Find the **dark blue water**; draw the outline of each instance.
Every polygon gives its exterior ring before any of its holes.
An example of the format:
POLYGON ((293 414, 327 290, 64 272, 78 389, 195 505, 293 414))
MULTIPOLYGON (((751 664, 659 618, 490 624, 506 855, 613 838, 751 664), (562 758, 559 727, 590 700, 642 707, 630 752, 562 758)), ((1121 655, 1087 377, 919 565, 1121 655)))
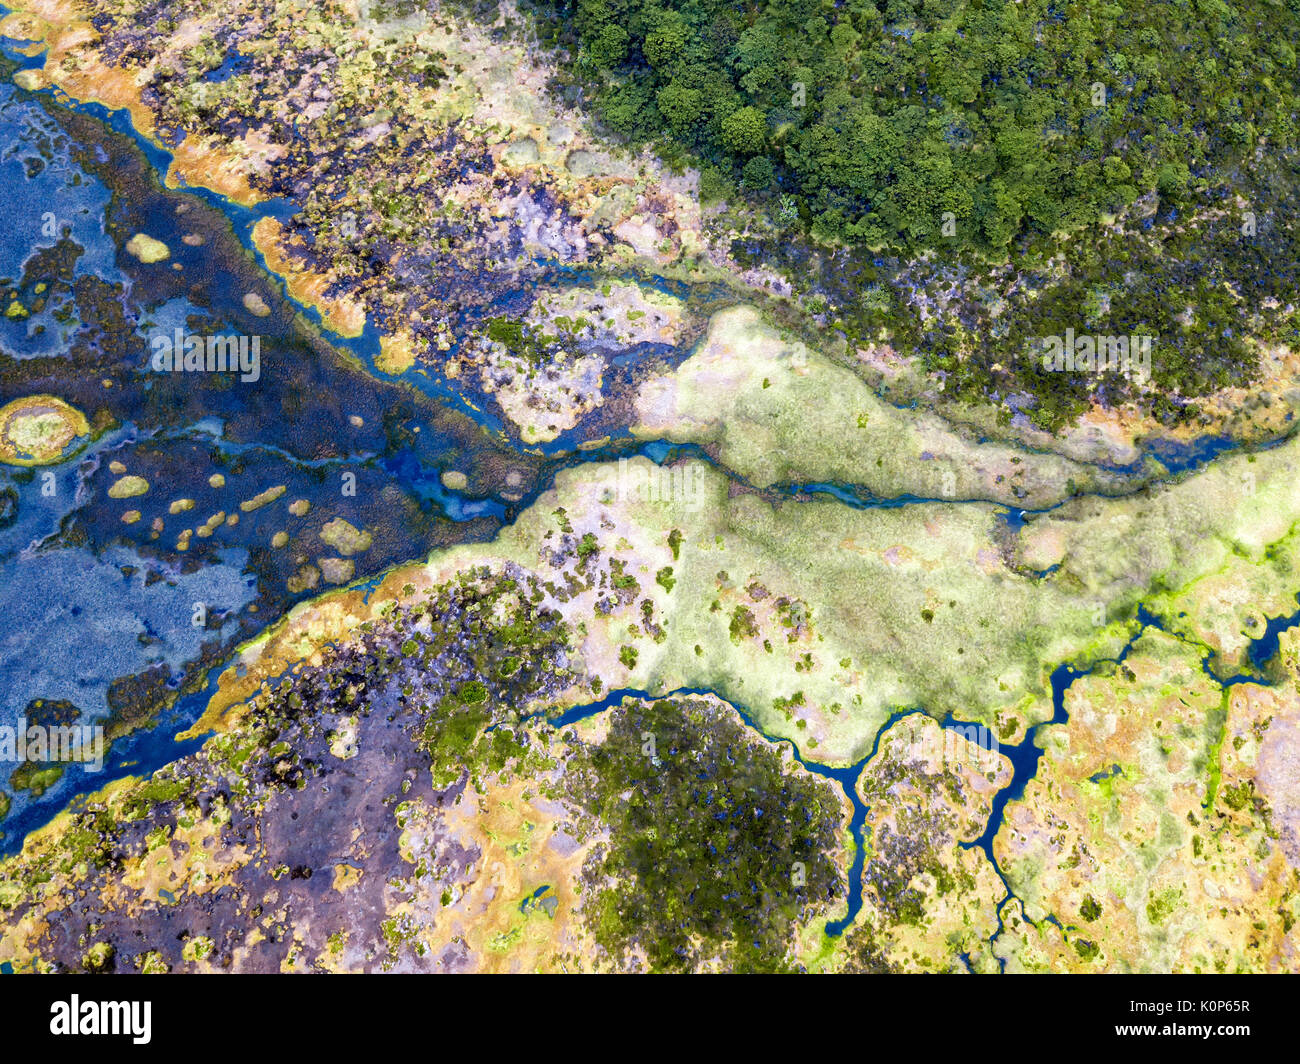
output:
POLYGON ((552 888, 550 884, 543 884, 537 888, 529 895, 522 899, 518 906, 521 913, 528 913, 530 909, 538 903, 552 888))
POLYGON ((1162 463, 1171 475, 1185 472, 1204 465, 1225 453, 1237 449, 1240 445, 1230 437, 1219 435, 1201 437, 1191 441, 1160 439, 1149 441, 1145 445, 1147 453, 1162 463))
POLYGON ((825 494, 855 509, 892 509, 921 504, 943 504, 963 501, 976 502, 981 500, 952 500, 919 496, 905 493, 897 496, 885 497, 875 495, 863 488, 845 484, 829 482, 815 482, 806 484, 782 486, 780 490, 788 495, 807 494, 825 494))
POLYGON ((114 781, 133 776, 147 778, 160 767, 198 752, 210 737, 210 733, 181 741, 175 735, 199 717, 217 692, 221 668, 212 669, 207 687, 178 699, 173 709, 148 730, 138 731, 115 741, 107 750, 103 767, 96 772, 79 763, 66 763, 61 786, 52 788, 39 798, 33 798, 20 808, 16 807, 0 826, 0 856, 8 856, 20 850, 27 834, 43 826, 70 806, 69 794, 83 795, 97 791, 114 781))
MULTIPOLYGON (((1265 665, 1277 655, 1279 648, 1279 637, 1282 632, 1300 625, 1300 608, 1292 614, 1266 620, 1265 631, 1249 644, 1248 659, 1256 671, 1262 671, 1265 665)), ((1300 594, 1296 598, 1300 602, 1300 594)))

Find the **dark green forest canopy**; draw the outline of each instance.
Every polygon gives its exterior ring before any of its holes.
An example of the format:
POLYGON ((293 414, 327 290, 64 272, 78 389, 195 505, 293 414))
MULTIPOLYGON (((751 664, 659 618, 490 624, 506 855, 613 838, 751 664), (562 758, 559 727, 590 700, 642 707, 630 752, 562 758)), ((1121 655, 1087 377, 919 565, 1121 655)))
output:
POLYGON ((1273 152, 1295 146, 1297 5, 1257 0, 1230 5, 1222 0, 1074 0, 886 0, 776 0, 758 5, 711 0, 571 0, 551 7, 572 16, 579 72, 599 78, 600 110, 606 122, 622 134, 681 144, 759 193, 777 185, 797 197, 800 213, 822 237, 914 250, 950 239, 983 249, 1005 247, 1020 233, 1070 230, 1122 209, 1150 189, 1176 199, 1207 180, 1230 179, 1264 137, 1273 152), (954 215, 955 235, 943 236, 943 212, 954 215))
POLYGON ((729 971, 783 971, 799 925, 844 897, 845 883, 835 859, 846 817, 832 784, 785 765, 777 748, 757 739, 730 713, 697 700, 663 700, 622 706, 612 712, 607 736, 597 745, 578 747, 566 770, 564 785, 570 797, 610 828, 609 848, 583 871, 596 938, 614 957, 623 958, 640 945, 652 971, 680 971, 719 958, 729 971))
POLYGON ((825 321, 859 338, 882 331, 921 352, 948 392, 961 397, 1023 395, 1032 418, 1057 427, 1094 400, 1134 398, 1129 382, 1039 373, 1031 356, 1038 338, 1072 328, 1122 336, 1141 331, 1161 338, 1147 406, 1167 422, 1194 416, 1190 397, 1251 378, 1257 359, 1250 340, 1293 340, 1296 245, 1291 225, 1297 122, 1296 56, 1300 0, 1022 0, 780 0, 749 4, 715 0, 537 0, 545 40, 568 49, 568 76, 583 85, 604 124, 633 143, 649 143, 666 157, 700 166, 702 195, 743 201, 767 218, 770 230, 736 249, 807 280, 803 290, 827 297, 825 321), (997 263, 1027 273, 998 313, 967 284, 957 305, 936 319, 910 308, 929 286, 982 278, 997 263), (934 255, 899 283, 900 268, 926 252, 934 255), (1045 268, 1058 255, 1068 269, 1045 268))

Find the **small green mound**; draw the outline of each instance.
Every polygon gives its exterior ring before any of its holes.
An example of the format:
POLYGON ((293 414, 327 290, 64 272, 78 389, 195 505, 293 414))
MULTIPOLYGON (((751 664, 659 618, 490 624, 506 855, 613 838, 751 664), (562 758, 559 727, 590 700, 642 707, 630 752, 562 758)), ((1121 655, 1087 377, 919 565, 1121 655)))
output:
POLYGON ((707 701, 660 701, 627 705, 613 712, 605 741, 579 750, 565 775, 572 798, 610 827, 610 846, 599 868, 588 870, 589 910, 598 942, 619 959, 640 947, 653 971, 686 971, 715 958, 731 971, 785 971, 798 928, 817 911, 844 895, 845 883, 835 858, 844 819, 835 790, 823 781, 788 768, 776 747, 760 742, 729 712, 707 701))

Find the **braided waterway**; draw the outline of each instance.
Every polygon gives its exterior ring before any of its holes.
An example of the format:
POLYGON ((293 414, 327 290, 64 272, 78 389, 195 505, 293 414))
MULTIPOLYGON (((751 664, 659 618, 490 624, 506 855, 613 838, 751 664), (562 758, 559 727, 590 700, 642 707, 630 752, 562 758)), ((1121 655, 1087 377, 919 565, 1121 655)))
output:
MULTIPOLYGON (((533 503, 563 468, 640 455, 661 466, 689 458, 709 463, 742 488, 795 504, 817 497, 861 509, 945 505, 981 505, 1001 514, 1013 534, 1032 516, 988 499, 939 499, 908 495, 884 498, 848 483, 788 484, 761 490, 721 464, 711 450, 692 444, 620 438, 586 449, 583 424, 530 453, 539 456, 537 474, 515 498, 471 495, 446 488, 439 475, 439 456, 413 445, 383 454, 374 449, 321 458, 298 455, 277 444, 226 439, 216 418, 157 433, 125 423, 94 442, 91 449, 50 467, 51 474, 68 488, 57 496, 69 505, 81 494, 76 468, 99 450, 106 452, 134 433, 161 441, 197 439, 230 456, 279 462, 303 473, 302 495, 314 498, 307 477, 367 465, 406 494, 432 506, 451 521, 475 528, 466 538, 486 538, 533 503)), ((81 765, 68 765, 63 777, 40 796, 19 795, 6 822, 2 852, 14 852, 28 832, 48 822, 72 800, 122 777, 147 774, 202 747, 204 736, 177 743, 173 736, 199 719, 216 689, 216 679, 231 657, 227 651, 190 692, 182 694, 154 727, 133 733, 114 743, 102 772, 90 773, 81 765)), ((763 732, 748 709, 708 688, 686 688, 658 693, 628 688, 614 691, 599 701, 570 709, 554 722, 560 726, 604 712, 628 697, 651 699, 676 695, 714 695, 734 708, 744 721, 770 742, 787 742, 804 769, 836 783, 853 809, 849 827, 855 844, 848 873, 849 891, 845 916, 827 922, 826 932, 835 937, 853 924, 863 906, 863 875, 868 845, 862 834, 869 809, 860 796, 861 779, 889 728, 905 717, 925 712, 919 708, 898 709, 881 727, 868 754, 852 765, 834 766, 811 760, 793 741, 763 732)), ((993 852, 1008 803, 1021 800, 1042 759, 1038 729, 1068 723, 1065 696, 1073 682, 1104 663, 1083 667, 1059 663, 1050 674, 1052 717, 1030 728, 1019 744, 1000 747, 1012 764, 1012 781, 996 795, 982 835, 961 845, 982 850, 1006 886, 993 852)), ((1110 471, 1133 477, 1135 490, 1148 484, 1147 458, 1157 459, 1171 476, 1197 470, 1236 448, 1231 439, 1209 436, 1188 442, 1153 441, 1131 466, 1110 471)), ((425 367, 403 375, 403 382, 490 433, 497 444, 525 451, 490 407, 425 367)), ((0 532, 0 561, 23 554, 28 545, 52 535, 69 510, 39 509, 31 481, 20 485, 17 522, 0 532)), ((289 219, 297 208, 282 199, 244 208, 215 193, 196 188, 185 191, 225 215, 239 244, 266 267, 252 240, 252 229, 261 218, 289 219)), ((134 142, 160 180, 171 165, 171 154, 137 133, 127 113, 55 96, 53 105, 92 118, 134 142)), ((1257 671, 1276 654, 1279 634, 1300 622, 1300 612, 1267 620, 1264 633, 1250 643, 1247 657, 1255 671, 1219 679, 1204 660, 1201 668, 1220 685, 1264 681, 1257 671)), ((596 280, 632 280, 679 296, 687 293, 682 282, 636 276, 609 278, 559 264, 542 263, 529 285, 592 283, 596 280)), ((359 338, 327 337, 376 375, 380 333, 369 322, 359 338)), ((98 269, 110 275, 115 249, 88 230, 74 229, 98 269)), ((689 295, 705 308, 726 306, 735 294, 717 284, 690 289, 689 295)), ((157 235, 172 247, 181 242, 184 227, 173 217, 159 217, 157 235)), ((1146 627, 1162 628, 1158 620, 1139 607, 1136 632, 1113 662, 1122 661, 1146 627)), ((91 219, 103 220, 108 202, 89 184, 85 200, 91 219)), ((26 69, 43 66, 44 56, 25 57, 11 49, 6 53, 26 69)), ((246 640, 282 615, 268 609, 259 615, 246 640)), ((295 309, 319 327, 322 321, 316 309, 297 305, 295 309)), ((1013 898, 1010 888, 998 905, 998 935, 1004 908, 1013 898)), ((34 571, 24 594, 34 594, 42 571, 34 571)), ((944 727, 969 727, 969 723, 948 718, 944 727)), ((238 573, 243 562, 236 556, 229 564, 238 573)), ((411 543, 411 557, 420 556, 420 544, 411 543)), ((0 92, 12 98, 16 90, 5 86, 0 92)), ((531 300, 531 289, 515 295, 531 300)))

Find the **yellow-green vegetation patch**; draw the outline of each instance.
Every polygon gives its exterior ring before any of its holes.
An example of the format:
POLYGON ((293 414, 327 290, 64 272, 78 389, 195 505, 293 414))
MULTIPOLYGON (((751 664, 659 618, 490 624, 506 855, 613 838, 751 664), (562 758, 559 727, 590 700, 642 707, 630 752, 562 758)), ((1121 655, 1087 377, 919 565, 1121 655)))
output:
POLYGON ((318 564, 321 574, 327 583, 338 584, 344 584, 351 580, 355 572, 355 564, 353 560, 329 557, 317 558, 318 564))
POLYGON ((365 552, 371 546, 372 538, 370 533, 357 528, 342 518, 334 518, 321 529, 320 537, 324 542, 345 556, 365 552))
POLYGON ((90 435, 90 426, 84 414, 59 398, 48 395, 35 395, 14 400, 0 409, 0 462, 21 466, 40 466, 63 460, 90 435))
POLYGON ((277 485, 266 489, 250 499, 239 502, 240 510, 245 513, 252 512, 280 498, 288 489, 283 485, 277 485))
POLYGON ((756 485, 827 483, 855 485, 886 499, 908 494, 931 499, 984 499, 1027 508, 1045 508, 1082 491, 1119 492, 1124 486, 1123 478, 1050 454, 1038 454, 994 441, 982 443, 975 433, 960 430, 932 413, 896 407, 882 400, 853 372, 766 323, 755 308, 742 306, 716 313, 698 350, 677 368, 643 384, 636 399, 637 436, 719 445, 721 461, 756 485))
MULTIPOLYGON (((709 688, 751 712, 766 732, 793 739, 805 755, 827 763, 851 763, 863 757, 889 714, 906 707, 983 723, 1008 740, 1051 713, 1048 673, 1061 662, 1081 664, 1116 654, 1134 631, 1136 607, 1167 587, 1182 587, 1221 566, 1231 543, 1250 536, 1261 550, 1300 516, 1300 499, 1288 470, 1296 442, 1273 449, 1255 463, 1257 493, 1269 511, 1263 521, 1257 495, 1244 491, 1229 459, 1193 476, 1122 499, 1085 498, 1032 521, 1013 537, 991 504, 934 502, 859 510, 827 501, 771 503, 751 493, 732 494, 728 478, 699 461, 661 468, 643 458, 562 470, 555 485, 490 544, 457 547, 394 573, 389 583, 511 561, 539 574, 550 602, 577 632, 589 680, 600 688, 636 687, 659 693, 686 687, 709 688), (1036 565, 1058 567, 1041 576, 1036 565)), ((311 566, 300 584, 313 587, 320 571, 311 566)))
POLYGON ((149 482, 146 478, 136 475, 125 475, 114 482, 108 489, 108 496, 113 499, 121 499, 139 496, 147 493, 150 488, 149 482))
POLYGON ((431 560, 430 569, 440 572, 495 559, 515 561, 539 572, 556 607, 583 636, 582 649, 589 673, 607 687, 634 686, 662 692, 686 686, 711 688, 751 711, 767 731, 794 739, 806 755, 828 762, 853 762, 865 754, 882 722, 897 708, 915 706, 993 723, 995 710, 1047 716, 1045 671, 1100 639, 1091 606, 1064 589, 1008 569, 993 541, 998 522, 992 507, 950 504, 861 511, 822 501, 775 507, 750 494, 728 498, 728 480, 702 462, 689 462, 669 470, 639 458, 614 466, 584 467, 560 472, 555 491, 544 496, 490 547, 461 547, 431 560))
POLYGON ((207 517, 206 521, 195 530, 197 534, 200 538, 209 538, 227 519, 227 514, 223 511, 219 511, 207 517))
POLYGON ((137 233, 126 243, 126 250, 142 262, 146 264, 151 264, 166 260, 170 257, 170 250, 165 243, 143 233, 137 233))
POLYGON ((605 346, 629 346, 642 342, 673 344, 679 339, 686 318, 682 300, 653 289, 633 284, 612 282, 599 287, 578 287, 549 292, 537 298, 525 319, 529 326, 546 334, 578 342, 600 343, 605 346))
POLYGON ((270 315, 271 309, 259 293, 253 292, 248 292, 243 297, 243 303, 246 308, 257 317, 265 317, 270 315))
POLYGON ((380 350, 375 360, 376 366, 381 372, 392 375, 399 375, 414 367, 416 359, 414 346, 408 334, 400 334, 396 336, 381 336, 379 344, 380 350))
POLYGON ((1300 904, 1296 888, 1300 851, 1281 829, 1296 814, 1298 786, 1292 753, 1280 755, 1300 728, 1300 695, 1292 671, 1276 689, 1245 683, 1224 689, 1201 669, 1201 648, 1149 628, 1120 665, 1106 665, 1076 680, 1065 695, 1069 723, 1039 733, 1046 752, 1022 800, 1010 803, 994 845, 998 860, 1033 926, 1001 945, 1009 969, 1214 972, 1275 970, 1293 966, 1291 932, 1300 904))
POLYGON ((1226 457, 1164 489, 1148 489, 1124 500, 1078 499, 1029 522, 1019 534, 1015 560, 1037 571, 1059 565, 1049 580, 1074 587, 1078 595, 1096 602, 1099 609, 1117 597, 1130 599, 1148 590, 1146 605, 1169 628, 1221 656, 1219 668, 1225 675, 1240 665, 1245 644, 1263 634, 1266 618, 1294 614, 1300 585, 1295 528, 1300 519, 1300 482, 1294 474, 1300 441, 1292 439, 1267 451, 1226 457))

